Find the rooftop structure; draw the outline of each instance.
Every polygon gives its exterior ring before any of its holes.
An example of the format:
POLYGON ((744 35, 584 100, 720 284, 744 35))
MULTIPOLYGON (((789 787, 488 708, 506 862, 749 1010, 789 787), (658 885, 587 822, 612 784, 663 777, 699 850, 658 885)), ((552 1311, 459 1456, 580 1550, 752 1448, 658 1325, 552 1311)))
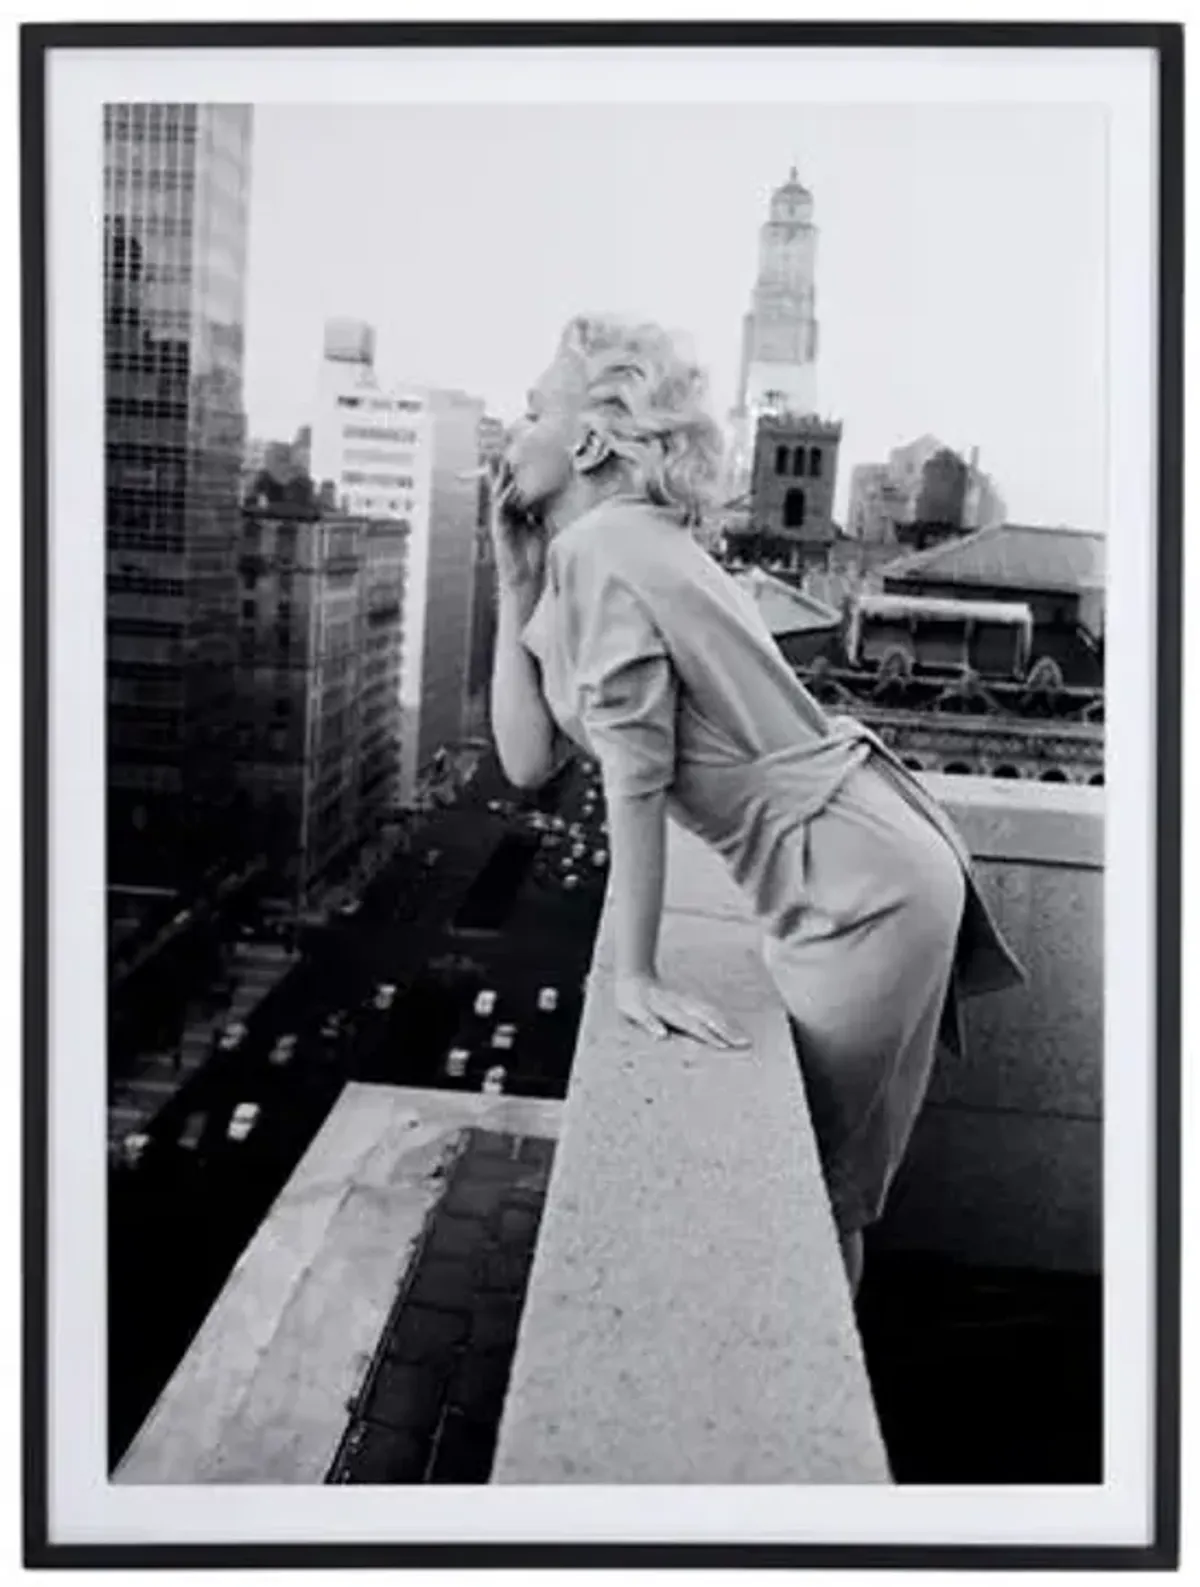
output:
POLYGON ((1062 527, 1016 525, 1006 523, 977 531, 966 538, 899 558, 884 569, 887 581, 929 582, 936 581, 992 589, 1003 586, 1016 590, 1057 591, 1075 593, 1104 589, 1105 574, 1105 536, 1062 527))

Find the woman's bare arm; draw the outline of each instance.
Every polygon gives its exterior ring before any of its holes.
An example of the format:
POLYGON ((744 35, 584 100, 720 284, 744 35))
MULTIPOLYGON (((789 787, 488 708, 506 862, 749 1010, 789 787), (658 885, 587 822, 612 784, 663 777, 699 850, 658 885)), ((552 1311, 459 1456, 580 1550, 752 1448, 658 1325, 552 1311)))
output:
POLYGON ((631 795, 610 795, 607 800, 611 845, 610 886, 613 900, 616 966, 617 979, 643 979, 656 977, 657 943, 662 911, 666 869, 666 795, 661 792, 631 795))
POLYGON ((513 784, 524 789, 535 788, 546 782, 556 767, 557 731, 542 692, 537 664, 521 643, 521 632, 539 601, 546 575, 547 540, 544 528, 517 503, 511 476, 502 465, 491 475, 490 531, 495 555, 499 605, 497 633, 490 692, 492 730, 503 769, 513 784))
POLYGON ((538 600, 539 588, 532 583, 500 581, 498 625, 491 685, 491 721, 498 754, 506 775, 519 789, 537 788, 549 778, 556 766, 556 727, 544 700, 537 664, 520 642, 520 634, 538 600))
POLYGON ((616 1002, 621 1014, 656 1036, 666 1036, 672 1028, 714 1046, 745 1047, 748 1039, 710 1005, 690 994, 677 992, 661 983, 657 969, 657 946, 662 915, 666 872, 666 793, 632 794, 610 794, 607 799, 612 857, 610 878, 615 940, 616 1002))

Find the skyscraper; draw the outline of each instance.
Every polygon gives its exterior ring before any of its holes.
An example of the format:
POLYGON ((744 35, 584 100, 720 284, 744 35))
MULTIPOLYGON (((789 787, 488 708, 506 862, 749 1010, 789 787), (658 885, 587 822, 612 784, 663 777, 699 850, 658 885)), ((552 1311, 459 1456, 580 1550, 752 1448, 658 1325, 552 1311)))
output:
POLYGON ((768 217, 760 229, 758 266, 749 309, 743 319, 741 365, 737 404, 734 411, 733 489, 744 489, 754 447, 754 429, 761 415, 788 413, 803 417, 817 413, 818 329, 815 302, 815 279, 817 232, 813 217, 813 196, 800 182, 794 166, 786 182, 771 194, 768 217))
MULTIPOLYGON (((489 695, 497 625, 496 594, 496 568, 490 528, 491 486, 485 477, 479 481, 478 512, 476 528, 466 731, 471 737, 486 737, 489 731, 490 713, 489 695)), ((492 464, 503 454, 506 436, 505 426, 494 416, 485 414, 480 423, 478 441, 480 465, 492 464)))
POLYGON ((386 388, 379 380, 375 363, 375 332, 364 322, 340 319, 327 321, 318 382, 317 409, 310 439, 312 473, 315 483, 332 482, 338 508, 354 515, 405 520, 421 512, 427 489, 426 405, 419 394, 386 388))
POLYGON ((471 725, 468 710, 472 623, 481 497, 480 482, 472 477, 479 464, 483 402, 466 394, 381 380, 375 364, 375 337, 371 326, 352 320, 327 321, 311 442, 314 482, 332 485, 333 499, 342 511, 374 521, 392 518, 409 528, 403 619, 401 799, 411 801, 420 778, 441 751, 458 745, 471 725))
POLYGON ((237 769, 269 869, 266 896, 290 910, 309 907, 340 865, 348 864, 396 811, 399 772, 400 654, 406 527, 397 521, 348 518, 313 497, 308 480, 282 483, 263 471, 245 506, 241 542, 237 769))
POLYGON ((467 732, 472 629, 480 503, 479 480, 469 477, 480 463, 479 434, 484 412, 483 401, 459 391, 429 391, 429 514, 422 590, 414 572, 414 594, 424 602, 419 677, 414 669, 407 674, 406 709, 417 712, 418 730, 406 748, 415 748, 415 757, 405 758, 408 786, 432 764, 439 751, 455 748, 467 732))
POLYGON ((235 676, 239 477, 245 445, 242 393, 245 275, 253 111, 237 105, 113 104, 104 112, 107 686, 109 883, 152 882, 175 887, 230 856, 239 841, 231 748, 235 676))

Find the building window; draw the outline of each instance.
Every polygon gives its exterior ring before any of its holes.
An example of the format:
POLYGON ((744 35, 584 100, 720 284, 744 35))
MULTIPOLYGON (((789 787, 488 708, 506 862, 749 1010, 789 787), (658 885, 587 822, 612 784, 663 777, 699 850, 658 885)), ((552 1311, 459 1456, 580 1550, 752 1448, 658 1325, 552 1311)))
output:
POLYGON ((252 599, 247 599, 242 601, 242 618, 248 620, 253 620, 256 615, 256 602, 252 599))
POLYGON ((782 475, 787 472, 788 460, 788 448, 782 445, 777 447, 776 451, 775 466, 775 471, 778 475, 782 475))
POLYGON ((413 465, 414 455, 411 450, 405 450, 350 447, 344 453, 344 460, 353 463, 383 464, 395 467, 404 467, 413 465))
POLYGON ((792 462, 792 472, 794 476, 803 477, 805 473, 805 447, 797 447, 794 452, 792 462))
POLYGON ((786 493, 784 504, 784 528, 797 528, 802 527, 805 521, 806 504, 803 489, 793 488, 786 493))
POLYGON ((417 431, 406 428, 397 428, 379 425, 369 425, 349 424, 344 427, 343 434, 348 439, 374 440, 393 442, 403 444, 413 444, 418 440, 417 431))
POLYGON ((414 488, 414 479, 410 476, 401 474, 365 472, 360 470, 344 470, 341 477, 343 485, 372 486, 405 490, 414 488))
POLYGON ((814 447, 810 449, 809 460, 809 475, 813 478, 820 478, 822 471, 822 454, 820 448, 814 447))

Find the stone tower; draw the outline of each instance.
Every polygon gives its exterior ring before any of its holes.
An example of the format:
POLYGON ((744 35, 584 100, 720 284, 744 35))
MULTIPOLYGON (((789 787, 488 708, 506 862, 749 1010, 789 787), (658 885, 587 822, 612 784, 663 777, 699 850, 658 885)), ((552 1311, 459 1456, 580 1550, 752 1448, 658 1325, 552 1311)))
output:
POLYGON ((838 533, 832 518, 842 426, 839 422, 795 415, 762 416, 756 426, 751 493, 751 520, 758 544, 754 560, 781 560, 794 570, 823 565, 838 533))
POLYGON ((815 274, 817 229, 813 220, 813 195, 801 184, 794 166, 787 181, 771 194, 768 218, 760 229, 758 268, 749 310, 743 320, 741 367, 737 402, 733 415, 733 490, 746 490, 757 421, 765 414, 783 413, 806 416, 817 412, 817 379, 818 329, 815 306, 815 274))

